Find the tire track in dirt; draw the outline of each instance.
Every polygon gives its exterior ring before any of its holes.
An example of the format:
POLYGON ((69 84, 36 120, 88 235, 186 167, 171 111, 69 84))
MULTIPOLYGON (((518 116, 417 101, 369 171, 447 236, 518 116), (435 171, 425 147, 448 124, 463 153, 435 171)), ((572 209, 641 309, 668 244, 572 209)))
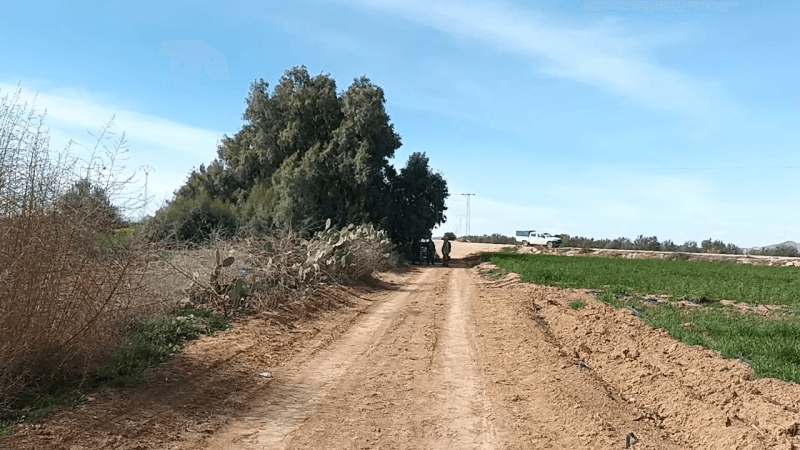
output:
POLYGON ((491 407, 484 394, 484 385, 480 370, 480 365, 475 342, 475 329, 472 314, 472 301, 476 296, 474 283, 466 275, 466 269, 450 269, 451 275, 445 294, 449 304, 441 342, 439 357, 433 371, 437 378, 437 386, 445 395, 444 407, 441 412, 446 431, 444 435, 432 448, 477 449, 493 449, 494 433, 490 419, 491 407))
POLYGON ((359 358, 369 354, 386 331, 394 317, 434 274, 430 272, 423 272, 410 282, 404 290, 392 296, 349 330, 340 340, 328 348, 317 352, 314 357, 294 368, 292 362, 274 372, 275 380, 262 396, 259 404, 254 405, 249 413, 207 441, 207 448, 269 449, 282 448, 284 439, 295 430, 324 399, 337 382, 359 358))
POLYGON ((315 413, 287 439, 286 449, 317 448, 336 449, 365 448, 398 449, 491 449, 491 426, 477 359, 470 323, 469 286, 459 286, 460 277, 456 274, 465 269, 425 268, 436 277, 431 282, 419 290, 375 345, 375 350, 358 362, 315 413))

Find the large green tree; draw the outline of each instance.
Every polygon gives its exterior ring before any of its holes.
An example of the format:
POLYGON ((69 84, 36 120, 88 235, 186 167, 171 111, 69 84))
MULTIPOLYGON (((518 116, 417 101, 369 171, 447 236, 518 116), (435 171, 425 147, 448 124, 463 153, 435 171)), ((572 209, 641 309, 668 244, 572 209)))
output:
POLYGON ((440 173, 434 173, 429 166, 429 160, 425 153, 414 153, 409 158, 406 165, 391 181, 391 192, 392 200, 386 223, 393 238, 398 244, 406 244, 421 237, 425 237, 435 226, 443 223, 446 218, 444 214, 446 199, 449 195, 446 182, 440 173))
MULTIPOLYGON (((425 183, 423 179, 412 182, 411 173, 427 177, 447 195, 446 184, 440 176, 431 178, 424 155, 399 173, 388 163, 402 143, 385 109, 384 91, 364 77, 355 80, 345 92, 337 93, 335 80, 329 75, 310 76, 305 67, 297 67, 285 72, 271 93, 265 80, 257 80, 251 87, 243 117, 245 124, 233 137, 225 136, 218 150, 218 158, 207 167, 202 166, 191 174, 186 184, 178 191, 173 202, 176 206, 189 204, 188 199, 205 198, 231 205, 241 220, 252 225, 291 225, 295 227, 313 228, 329 218, 339 224, 371 222, 390 230, 394 236, 404 235, 392 215, 395 202, 399 201, 398 192, 409 193, 416 185, 420 190, 425 183)), ((439 223, 443 220, 444 200, 437 203, 439 223)), ((419 223, 433 223, 428 218, 419 223)))

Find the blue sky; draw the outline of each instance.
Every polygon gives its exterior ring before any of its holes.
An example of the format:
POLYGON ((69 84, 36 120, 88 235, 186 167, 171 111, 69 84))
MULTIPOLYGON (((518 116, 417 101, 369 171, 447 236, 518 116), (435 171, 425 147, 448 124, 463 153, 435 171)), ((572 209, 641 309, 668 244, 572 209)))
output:
MULTIPOLYGON (((0 17, 0 90, 6 95, 20 82, 25 96, 38 95, 38 106, 47 108, 52 146, 60 149, 71 139, 86 144, 93 142, 86 130, 95 130, 116 113, 116 132, 125 131, 129 141, 129 169, 152 166, 148 188, 161 202, 183 183, 191 168, 213 160, 218 139, 239 129, 250 83, 260 77, 274 85, 286 69, 304 64, 312 74, 329 73, 342 91, 363 74, 385 90, 388 112, 404 142, 393 163, 401 167, 411 152, 426 151, 434 169, 443 172, 452 194, 475 193, 471 201, 471 233, 512 235, 516 229, 533 229, 595 237, 654 235, 680 243, 712 237, 747 247, 800 239, 800 106, 799 3, 784 1, 735 2, 437 1, 340 0, 334 1, 295 0, 291 2, 84 2, 78 7, 66 2, 12 2, 0 17)), ((439 230, 465 233, 466 199, 454 194, 448 201, 448 221, 439 230)))

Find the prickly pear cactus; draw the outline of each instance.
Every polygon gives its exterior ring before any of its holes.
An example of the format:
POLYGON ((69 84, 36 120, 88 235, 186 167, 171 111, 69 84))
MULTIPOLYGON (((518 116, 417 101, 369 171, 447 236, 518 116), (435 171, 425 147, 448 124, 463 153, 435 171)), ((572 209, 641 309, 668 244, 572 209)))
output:
POLYGON ((342 272, 347 275, 356 277, 372 271, 374 267, 374 256, 384 257, 388 253, 389 241, 384 231, 376 229, 372 224, 355 225, 351 224, 339 230, 329 219, 326 223, 325 229, 319 232, 308 242, 306 259, 303 266, 314 273, 321 272, 335 273, 342 272))

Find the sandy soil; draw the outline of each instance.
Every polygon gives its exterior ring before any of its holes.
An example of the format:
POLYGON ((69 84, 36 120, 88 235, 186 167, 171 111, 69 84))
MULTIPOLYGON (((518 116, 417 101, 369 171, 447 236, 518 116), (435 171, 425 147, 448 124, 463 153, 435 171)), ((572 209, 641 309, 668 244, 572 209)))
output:
MULTIPOLYGON (((679 344, 663 332, 652 330, 631 314, 594 301, 588 293, 520 284, 514 274, 494 282, 481 277, 477 259, 460 259, 447 268, 422 266, 383 276, 377 287, 349 291, 346 307, 287 322, 287 313, 268 315, 245 322, 221 336, 189 344, 179 357, 154 372, 145 388, 104 395, 77 410, 61 412, 38 427, 18 429, 16 436, 0 439, 0 448, 88 449, 92 448, 239 449, 562 449, 800 449, 800 386, 771 380, 751 380, 745 363, 725 360, 701 348, 679 344), (587 306, 575 312, 567 305, 581 299, 587 306)), ((458 242, 453 249, 455 259, 480 250, 458 242)))

